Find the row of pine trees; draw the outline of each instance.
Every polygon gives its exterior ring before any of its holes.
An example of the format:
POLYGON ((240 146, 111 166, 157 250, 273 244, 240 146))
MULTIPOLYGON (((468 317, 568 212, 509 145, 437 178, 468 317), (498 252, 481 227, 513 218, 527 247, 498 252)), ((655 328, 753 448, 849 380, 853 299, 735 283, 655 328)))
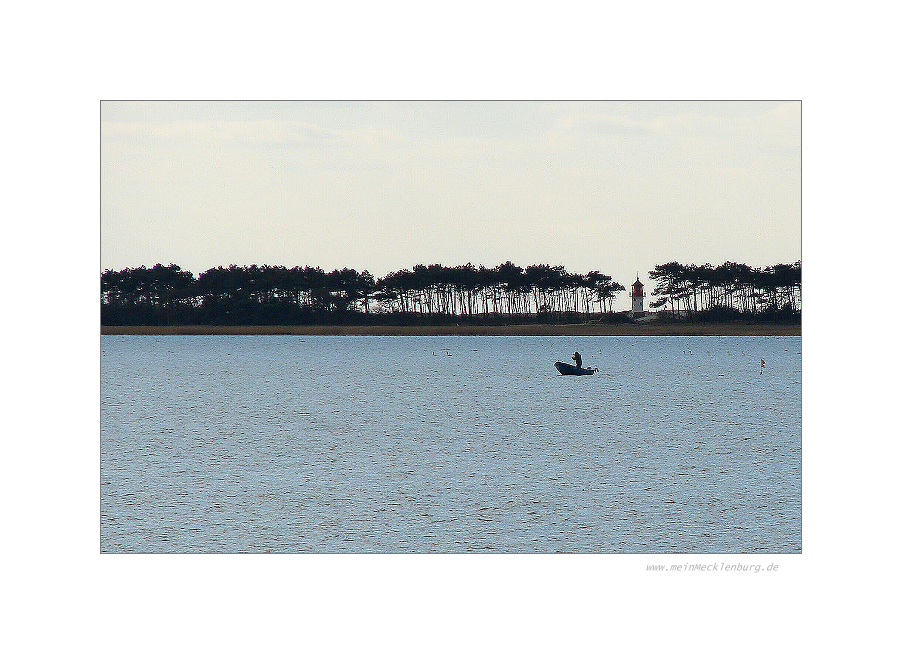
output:
MULTIPOLYGON (((417 318, 423 320, 469 319, 571 321, 593 314, 611 319, 616 296, 626 288, 598 270, 583 274, 568 272, 564 266, 537 264, 523 268, 508 261, 492 268, 469 264, 451 267, 438 264, 420 265, 390 273, 378 279, 368 272, 345 268, 328 272, 318 267, 236 266, 210 268, 197 276, 175 264, 104 271, 101 276, 101 320, 103 324, 293 324, 336 322, 383 322, 388 318, 417 318)), ((800 310, 800 263, 775 266, 762 270, 728 262, 720 266, 684 266, 674 262, 657 266, 649 275, 659 283, 654 292, 661 297, 651 307, 669 306, 673 315, 683 311, 702 312, 712 307, 725 306, 750 314, 788 303, 793 311, 800 310)))
POLYGON ((801 261, 790 264, 778 264, 762 268, 753 268, 745 264, 728 261, 716 267, 710 264, 698 265, 685 265, 675 262, 657 265, 648 275, 657 283, 652 293, 659 298, 649 303, 652 309, 662 308, 669 309, 671 313, 691 316, 715 312, 751 315, 779 312, 788 315, 799 315, 801 311, 801 261))

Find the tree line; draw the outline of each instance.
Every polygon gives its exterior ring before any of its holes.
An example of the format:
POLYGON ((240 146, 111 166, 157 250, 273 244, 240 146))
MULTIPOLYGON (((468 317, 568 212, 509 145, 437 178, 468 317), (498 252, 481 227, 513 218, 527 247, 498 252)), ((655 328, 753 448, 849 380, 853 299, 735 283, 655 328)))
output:
POLYGON ((652 293, 659 298, 649 303, 650 308, 668 310, 670 315, 688 319, 721 319, 737 316, 771 318, 801 319, 801 261, 790 264, 778 264, 762 268, 753 268, 745 264, 728 261, 715 267, 708 263, 701 265, 686 265, 675 262, 657 265, 648 275, 657 283, 652 293))
MULTIPOLYGON (((508 261, 492 268, 468 264, 452 267, 439 264, 423 265, 392 272, 378 279, 368 272, 345 268, 328 272, 318 267, 251 265, 210 268, 197 276, 175 264, 104 271, 101 276, 101 323, 107 325, 216 324, 241 325, 310 324, 509 324, 515 322, 577 322, 587 320, 626 321, 627 315, 613 312, 613 302, 626 287, 597 270, 582 274, 568 272, 563 265, 534 264, 523 268, 508 261)), ((649 308, 665 309, 672 319, 793 318, 801 315, 801 264, 779 264, 762 269, 731 262, 715 267, 708 264, 697 266, 672 262, 656 266, 648 275, 657 282, 649 308)))
POLYGON ((211 268, 197 276, 175 264, 104 271, 101 276, 101 323, 106 324, 311 324, 328 322, 349 323, 470 321, 483 322, 509 322, 514 319, 573 321, 592 313, 613 314, 613 302, 623 286, 597 270, 584 275, 568 272, 564 267, 539 264, 522 268, 508 261, 493 268, 468 264, 449 268, 440 264, 418 265, 376 279, 371 273, 347 268, 326 272, 319 267, 237 266, 211 268))

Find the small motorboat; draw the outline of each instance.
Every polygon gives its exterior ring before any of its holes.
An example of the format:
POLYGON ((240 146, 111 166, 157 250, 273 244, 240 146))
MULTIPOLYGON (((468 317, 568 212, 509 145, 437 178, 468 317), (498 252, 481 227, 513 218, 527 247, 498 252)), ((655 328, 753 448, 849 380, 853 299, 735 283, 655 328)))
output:
POLYGON ((561 375, 592 375, 598 369, 577 367, 573 365, 558 361, 554 365, 561 375))

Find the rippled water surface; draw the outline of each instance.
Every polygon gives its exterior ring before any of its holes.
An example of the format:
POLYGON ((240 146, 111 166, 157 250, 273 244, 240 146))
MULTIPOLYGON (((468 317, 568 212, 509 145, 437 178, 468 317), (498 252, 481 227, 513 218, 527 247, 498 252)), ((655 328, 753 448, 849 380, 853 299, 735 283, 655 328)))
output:
POLYGON ((801 339, 797 337, 487 337, 103 336, 101 342, 101 549, 105 552, 646 552, 801 552, 801 339), (569 361, 574 349, 599 373, 592 376, 559 376, 554 361, 569 361))

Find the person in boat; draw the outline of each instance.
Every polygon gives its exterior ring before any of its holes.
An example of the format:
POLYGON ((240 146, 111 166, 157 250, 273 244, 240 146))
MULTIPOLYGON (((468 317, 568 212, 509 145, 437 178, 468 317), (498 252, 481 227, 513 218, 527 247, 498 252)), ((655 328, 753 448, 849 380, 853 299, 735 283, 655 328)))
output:
POLYGON ((577 350, 571 358, 574 360, 577 368, 582 368, 582 360, 581 356, 577 350))

